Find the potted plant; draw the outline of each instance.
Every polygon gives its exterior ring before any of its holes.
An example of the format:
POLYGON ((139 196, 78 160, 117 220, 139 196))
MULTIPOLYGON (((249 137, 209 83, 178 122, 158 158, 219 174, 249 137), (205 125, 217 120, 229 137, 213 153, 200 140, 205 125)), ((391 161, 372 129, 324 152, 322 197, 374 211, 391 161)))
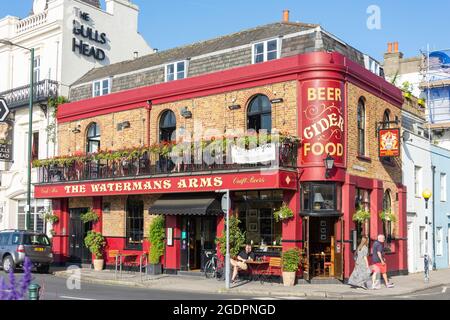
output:
POLYGON ((283 282, 284 286, 295 286, 296 274, 299 268, 300 258, 300 252, 298 248, 294 248, 286 251, 282 253, 282 272, 283 282))
POLYGON ((103 249, 106 244, 106 241, 102 234, 94 231, 89 231, 86 236, 84 240, 85 245, 94 256, 95 257, 93 262, 95 271, 99 271, 103 270, 104 263, 103 254, 103 249))
MULTIPOLYGON (((243 233, 239 227, 240 221, 236 216, 230 216, 229 221, 230 226, 229 227, 229 237, 230 257, 236 257, 242 249, 245 244, 245 240, 246 236, 244 231, 243 233)), ((221 237, 216 238, 216 242, 219 246, 219 249, 222 256, 226 256, 226 224, 224 230, 221 237)))
POLYGON ((421 98, 419 98, 418 101, 418 105, 424 108, 426 107, 425 99, 421 98))
POLYGON ((164 238, 165 240, 165 221, 163 216, 158 216, 153 219, 149 229, 148 239, 150 244, 149 255, 149 262, 147 270, 147 273, 153 275, 158 275, 162 273, 162 268, 160 260, 164 253, 165 245, 164 238))
POLYGON ((80 215, 80 218, 83 223, 96 222, 98 222, 99 218, 98 214, 93 211, 90 209, 85 213, 80 215))
POLYGON ((412 98, 412 84, 410 82, 406 81, 404 83, 403 81, 402 88, 404 97, 409 100, 412 98))
POLYGON ((358 210, 355 212, 352 218, 352 220, 356 223, 360 225, 364 225, 365 231, 366 236, 368 232, 368 223, 370 219, 370 211, 366 210, 360 206, 359 206, 358 210))
POLYGON ((283 203, 282 207, 278 210, 276 210, 273 214, 275 221, 277 222, 292 218, 294 215, 293 211, 288 207, 286 203, 283 203))
POLYGON ((53 225, 59 222, 59 217, 53 214, 53 212, 46 212, 45 214, 44 212, 43 218, 45 221, 53 225))
POLYGON ((389 210, 382 210, 384 211, 380 212, 380 217, 384 224, 383 225, 385 233, 387 235, 387 239, 389 243, 392 237, 392 223, 394 223, 398 220, 397 219, 396 215, 389 210))

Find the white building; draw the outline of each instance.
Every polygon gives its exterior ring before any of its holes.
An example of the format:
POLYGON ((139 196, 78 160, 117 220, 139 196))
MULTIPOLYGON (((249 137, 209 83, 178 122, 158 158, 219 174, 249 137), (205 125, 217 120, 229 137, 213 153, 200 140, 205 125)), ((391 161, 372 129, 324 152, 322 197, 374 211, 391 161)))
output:
MULTIPOLYGON (((48 99, 68 95, 68 86, 92 68, 135 58, 139 55, 151 54, 153 51, 137 31, 139 8, 129 0, 105 0, 106 8, 102 9, 99 0, 34 0, 31 15, 23 19, 11 16, 7 16, 0 20, 0 41, 5 40, 26 48, 35 48, 34 66, 35 88, 33 115, 33 159, 48 159, 56 155, 54 110, 48 106, 48 99)), ((8 103, 11 113, 6 123, 0 123, 0 148, 11 148, 10 161, 0 161, 1 182, 0 187, 0 229, 25 228, 25 213, 27 182, 28 101, 29 97, 30 69, 30 51, 19 47, 9 45, 4 42, 0 44, 0 94, 8 103), (7 145, 12 142, 12 147, 7 145)), ((42 230, 44 225, 39 214, 50 210, 50 203, 32 200, 31 207, 33 229, 42 230)), ((109 92, 109 81, 100 79, 95 85, 95 94, 99 95, 109 92)), ((33 182, 36 178, 37 172, 33 169, 33 182)))
POLYGON ((408 271, 411 273, 419 272, 424 270, 424 253, 431 255, 432 251, 432 225, 431 227, 433 203, 430 199, 427 207, 422 194, 424 190, 433 190, 430 142, 428 138, 428 132, 423 111, 418 109, 414 110, 414 107, 406 102, 402 114, 402 167, 403 183, 407 188, 407 205, 408 271))

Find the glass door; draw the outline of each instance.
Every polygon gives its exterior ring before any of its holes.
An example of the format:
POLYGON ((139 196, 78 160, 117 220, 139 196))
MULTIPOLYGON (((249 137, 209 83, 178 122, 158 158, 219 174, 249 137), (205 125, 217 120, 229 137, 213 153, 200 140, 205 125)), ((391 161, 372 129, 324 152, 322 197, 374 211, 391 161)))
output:
POLYGON ((311 270, 310 265, 311 267, 310 256, 310 236, 309 238, 310 230, 310 218, 308 217, 304 217, 303 220, 303 250, 304 254, 303 261, 303 276, 306 281, 310 281, 311 279, 311 270))

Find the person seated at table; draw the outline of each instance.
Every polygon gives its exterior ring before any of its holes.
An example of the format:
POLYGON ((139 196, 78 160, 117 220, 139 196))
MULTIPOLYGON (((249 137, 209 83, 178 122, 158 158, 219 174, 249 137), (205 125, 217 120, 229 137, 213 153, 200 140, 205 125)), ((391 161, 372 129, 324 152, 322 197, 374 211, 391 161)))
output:
POLYGON ((248 268, 247 262, 252 261, 254 261, 255 257, 255 255, 252 251, 252 247, 250 244, 246 244, 245 249, 246 250, 241 251, 236 258, 237 259, 230 259, 230 262, 233 267, 232 283, 233 281, 234 283, 238 274, 239 270, 247 270, 248 268))

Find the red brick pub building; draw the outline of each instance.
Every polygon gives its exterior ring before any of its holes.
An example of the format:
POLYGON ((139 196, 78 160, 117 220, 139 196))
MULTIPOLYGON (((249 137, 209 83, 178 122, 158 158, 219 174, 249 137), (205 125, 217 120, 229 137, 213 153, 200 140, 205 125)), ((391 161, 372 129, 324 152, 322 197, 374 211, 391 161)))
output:
POLYGON ((401 91, 383 79, 339 53, 312 52, 175 81, 152 85, 61 105, 57 114, 59 150, 62 159, 68 159, 88 150, 94 153, 103 150, 144 149, 166 140, 173 131, 196 132, 199 122, 204 130, 216 130, 215 137, 232 129, 277 129, 286 135, 299 138, 300 143, 286 142, 278 150, 279 166, 269 166, 263 163, 170 166, 164 158, 140 153, 123 160, 84 158, 80 161, 40 162, 39 181, 35 186, 35 198, 52 199, 54 213, 60 218, 54 229, 53 248, 59 262, 77 261, 89 262, 91 258, 83 248, 83 236, 89 228, 99 231, 108 239, 105 255, 108 266, 115 263, 107 254, 110 249, 128 253, 148 252, 147 233, 149 224, 155 214, 165 214, 167 232, 171 237, 162 260, 164 270, 169 273, 185 270, 200 270, 203 266, 202 251, 215 248, 214 239, 224 232, 224 216, 220 209, 220 194, 215 191, 226 189, 231 190, 231 213, 237 215, 257 254, 267 259, 293 247, 299 247, 305 257, 298 278, 313 279, 322 278, 347 279, 353 267, 354 240, 366 231, 372 241, 381 233, 388 233, 387 256, 389 273, 407 273, 406 222, 406 191, 402 181, 399 158, 379 158, 377 133, 380 126, 398 127, 403 100, 401 91), (294 213, 293 218, 279 222, 274 221, 273 212, 285 202, 294 213), (358 227, 353 221, 353 216, 358 207, 366 208, 371 214, 370 222, 358 227), (101 218, 90 227, 80 222, 79 213, 91 209, 101 218), (386 228, 378 214, 388 209, 398 218, 386 228), (333 168, 328 173, 323 162, 329 154, 334 160, 333 168))

